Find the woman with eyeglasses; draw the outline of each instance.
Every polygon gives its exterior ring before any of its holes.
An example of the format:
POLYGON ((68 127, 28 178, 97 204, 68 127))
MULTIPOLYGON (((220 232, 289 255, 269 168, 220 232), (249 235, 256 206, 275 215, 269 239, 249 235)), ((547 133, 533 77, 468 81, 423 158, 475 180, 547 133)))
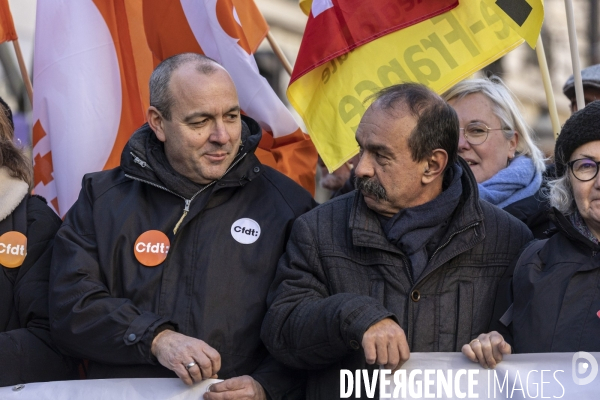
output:
POLYGON ((12 115, 6 103, 0 97, 0 387, 24 383, 73 379, 78 377, 75 362, 62 355, 52 342, 49 327, 48 302, 48 286, 53 239, 61 223, 60 218, 49 208, 43 198, 29 194, 33 181, 30 161, 14 143, 12 115))
POLYGON ((548 239, 533 242, 525 249, 514 263, 515 267, 498 290, 494 315, 490 328, 492 332, 480 336, 464 346, 462 350, 467 357, 485 367, 494 367, 501 360, 503 354, 518 353, 600 351, 600 176, 598 169, 600 162, 600 101, 594 101, 567 120, 555 145, 556 178, 549 182, 549 200, 552 207, 551 217, 555 223, 557 232, 548 239))
POLYGON ((463 80, 441 96, 457 111, 460 123, 459 154, 469 165, 478 183, 480 197, 512 214, 529 226, 535 237, 544 237, 543 232, 549 227, 546 214, 547 208, 540 196, 536 196, 542 183, 545 167, 543 154, 533 141, 532 134, 509 91, 500 78, 493 76, 489 78, 463 80))

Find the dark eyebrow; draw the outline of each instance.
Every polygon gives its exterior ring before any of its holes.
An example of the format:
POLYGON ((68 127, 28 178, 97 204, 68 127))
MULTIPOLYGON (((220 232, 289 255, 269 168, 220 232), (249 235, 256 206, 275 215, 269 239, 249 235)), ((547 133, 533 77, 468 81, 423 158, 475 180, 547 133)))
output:
MULTIPOLYGON (((186 123, 188 123, 197 118, 214 118, 214 114, 207 112, 195 112, 185 117, 183 121, 186 123)), ((237 105, 232 107, 224 113, 227 114, 233 112, 240 112, 240 107, 241 106, 237 105)))
POLYGON ((364 145, 359 140, 358 136, 355 136, 355 139, 359 145, 361 147, 371 152, 376 152, 385 153, 390 155, 394 153, 393 152, 392 149, 384 144, 378 144, 368 143, 364 145))
POLYGON ((381 144, 366 144, 366 145, 362 147, 364 148, 370 152, 375 153, 382 153, 387 155, 391 155, 392 154, 392 150, 388 146, 381 144))

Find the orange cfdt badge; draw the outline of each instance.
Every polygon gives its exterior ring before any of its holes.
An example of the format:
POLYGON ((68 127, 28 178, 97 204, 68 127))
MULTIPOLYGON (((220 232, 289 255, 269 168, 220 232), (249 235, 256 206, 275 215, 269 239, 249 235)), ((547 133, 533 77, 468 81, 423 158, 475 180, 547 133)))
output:
POLYGON ((15 268, 20 267, 23 263, 27 254, 27 240, 26 236, 19 232, 14 231, 10 231, 0 236, 0 264, 8 268, 15 268))
POLYGON ((168 237, 163 232, 156 230, 149 230, 140 235, 136 241, 134 247, 134 253, 137 260, 143 265, 149 267, 153 267, 159 265, 166 259, 170 244, 168 237))

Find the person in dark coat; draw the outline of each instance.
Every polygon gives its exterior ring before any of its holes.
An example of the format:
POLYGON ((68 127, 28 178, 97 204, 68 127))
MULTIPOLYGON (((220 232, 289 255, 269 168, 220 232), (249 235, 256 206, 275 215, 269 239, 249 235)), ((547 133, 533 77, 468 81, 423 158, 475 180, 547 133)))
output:
POLYGON ((0 99, 0 135, 0 339, 0 387, 22 383, 77 379, 76 363, 61 354, 51 340, 48 317, 48 281, 54 236, 61 223, 60 219, 47 205, 43 198, 29 195, 32 178, 30 161, 13 143, 13 127, 8 106, 0 99))
POLYGON ((358 190, 333 199, 297 219, 268 297, 269 309, 262 327, 261 337, 274 357, 291 367, 309 369, 307 398, 328 400, 340 397, 340 369, 375 369, 380 365, 393 370, 407 360, 410 352, 458 352, 463 343, 486 331, 492 314, 497 284, 519 249, 533 238, 525 225, 504 211, 479 199, 476 181, 467 164, 457 157, 458 119, 455 111, 436 94, 419 84, 402 84, 383 89, 363 116, 356 134, 361 151, 356 171, 358 190))
POLYGON ((508 270, 503 284, 498 292, 494 316, 491 326, 492 332, 480 335, 477 339, 463 346, 462 351, 468 358, 485 366, 493 367, 502 360, 503 354, 518 353, 600 351, 600 266, 597 255, 600 251, 600 175, 598 171, 600 156, 600 101, 595 101, 573 114, 564 124, 555 146, 556 179, 550 182, 549 202, 553 207, 552 216, 556 226, 556 233, 548 239, 535 242, 527 247, 508 270))
POLYGON ((254 153, 261 137, 261 127, 253 120, 241 115, 236 89, 230 75, 215 61, 197 54, 187 53, 171 57, 160 64, 151 76, 148 122, 134 133, 122 152, 121 165, 116 169, 85 175, 81 192, 57 234, 52 265, 50 304, 53 337, 64 352, 89 360, 88 378, 179 377, 188 384, 216 376, 226 381, 212 385, 205 398, 284 399, 301 397, 303 388, 302 374, 289 370, 271 357, 260 340, 260 328, 266 309, 266 296, 294 220, 314 206, 311 195, 290 179, 259 162, 254 153))

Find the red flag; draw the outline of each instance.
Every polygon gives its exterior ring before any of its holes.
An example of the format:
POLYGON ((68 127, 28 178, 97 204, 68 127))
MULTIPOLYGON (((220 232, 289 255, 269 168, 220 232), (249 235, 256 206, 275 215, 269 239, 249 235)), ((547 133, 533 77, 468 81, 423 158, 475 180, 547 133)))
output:
POLYGON ((424 0, 420 1, 408 0, 391 1, 387 0, 313 0, 311 11, 292 76, 291 82, 318 66, 355 48, 387 34, 418 23, 450 10, 458 5, 458 0, 424 0))

